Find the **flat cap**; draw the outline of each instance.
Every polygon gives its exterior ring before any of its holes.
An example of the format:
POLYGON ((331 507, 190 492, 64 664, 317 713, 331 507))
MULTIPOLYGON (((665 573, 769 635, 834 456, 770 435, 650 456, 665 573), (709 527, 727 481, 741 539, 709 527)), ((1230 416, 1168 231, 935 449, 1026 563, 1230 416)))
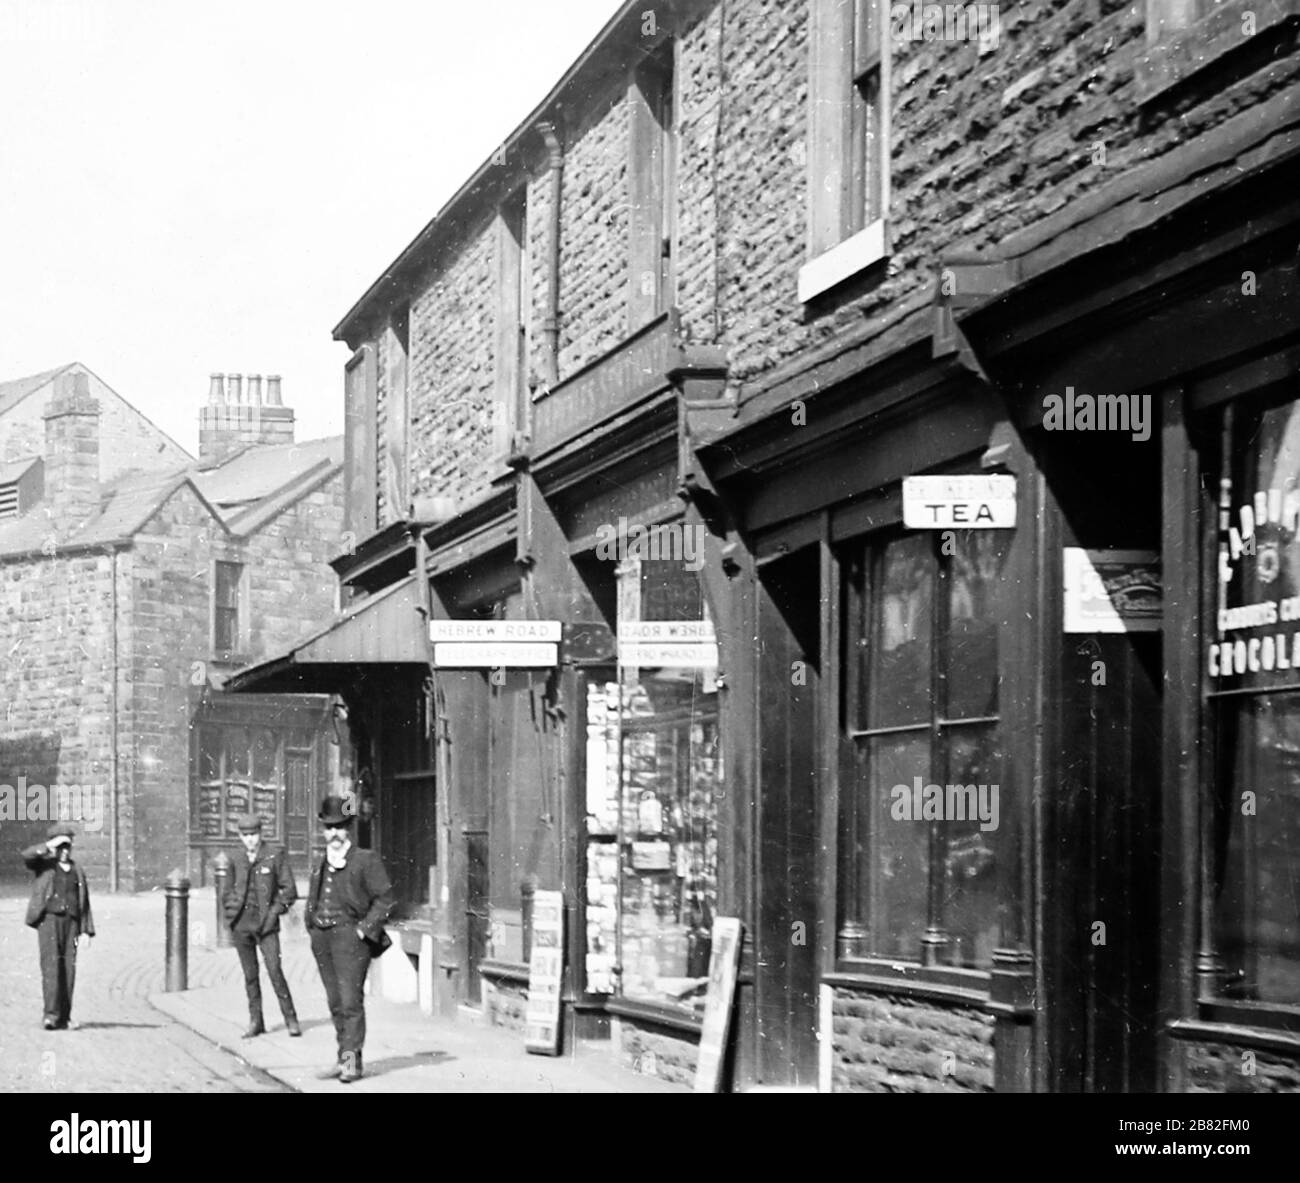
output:
POLYGON ((263 826, 262 818, 258 815, 253 813, 244 813, 237 818, 236 823, 238 830, 242 833, 247 833, 260 832, 263 826))

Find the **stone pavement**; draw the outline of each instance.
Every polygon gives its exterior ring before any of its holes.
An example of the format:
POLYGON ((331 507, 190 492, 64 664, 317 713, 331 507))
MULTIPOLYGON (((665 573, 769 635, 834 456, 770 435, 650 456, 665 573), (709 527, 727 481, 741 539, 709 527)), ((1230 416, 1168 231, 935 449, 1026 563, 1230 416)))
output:
MULTIPOLYGON (((28 887, 8 884, 0 901, 0 1092, 287 1092, 288 1088, 150 1007, 146 995, 162 988, 164 977, 164 903, 161 893, 115 896, 93 893, 92 900, 98 936, 79 948, 73 1015, 77 1030, 48 1032, 42 1028, 42 1001, 36 933, 24 925, 28 887)), ((213 983, 239 977, 233 951, 200 948, 191 948, 191 980, 213 983)), ((206 936, 192 911, 194 937, 206 936)))
POLYGON ((363 1080, 344 1086, 328 1074, 337 1057, 334 1031, 300 918, 295 913, 295 923, 282 934, 282 954, 304 1034, 297 1039, 288 1037, 264 974, 263 989, 267 1034, 246 1041, 240 1037, 248 1019, 242 982, 236 972, 182 993, 154 993, 149 1001, 165 1015, 295 1091, 316 1093, 592 1092, 683 1093, 689 1090, 626 1070, 615 1063, 608 1044, 590 1046, 562 1057, 537 1056, 524 1051, 522 1036, 466 1018, 455 1021, 427 1016, 414 1004, 396 1004, 371 995, 366 1001, 367 1025, 363 1080))

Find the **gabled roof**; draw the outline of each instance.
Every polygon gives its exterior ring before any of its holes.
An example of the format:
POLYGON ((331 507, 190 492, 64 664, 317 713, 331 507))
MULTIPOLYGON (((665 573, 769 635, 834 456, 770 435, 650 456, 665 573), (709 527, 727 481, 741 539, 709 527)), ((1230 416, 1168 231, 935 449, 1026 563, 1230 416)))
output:
POLYGON ((103 490, 98 513, 71 534, 59 535, 52 525, 48 503, 38 504, 23 517, 0 522, 0 558, 37 553, 53 539, 59 551, 129 543, 181 487, 188 485, 220 525, 231 534, 249 535, 343 468, 343 436, 290 445, 251 446, 224 463, 204 468, 192 464, 163 473, 132 473, 119 478, 103 490))
POLYGON ((27 398, 31 394, 48 384, 58 375, 78 363, 73 362, 36 374, 0 383, 0 415, 4 414, 27 398))
POLYGON ((7 484, 17 481, 32 467, 39 462, 41 458, 33 455, 24 457, 8 462, 0 462, 0 484, 7 484))

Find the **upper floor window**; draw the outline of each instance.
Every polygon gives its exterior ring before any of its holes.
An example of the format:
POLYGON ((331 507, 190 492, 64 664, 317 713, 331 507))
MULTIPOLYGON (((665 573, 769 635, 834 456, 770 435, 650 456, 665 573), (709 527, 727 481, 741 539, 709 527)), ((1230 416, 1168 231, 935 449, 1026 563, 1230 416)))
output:
POLYGON ((630 258, 629 329, 632 333, 667 310, 674 302, 674 275, 676 176, 676 158, 673 42, 668 42, 639 65, 630 88, 631 116, 629 173, 630 227, 630 258))
POLYGON ((808 123, 809 257, 798 276, 799 299, 809 301, 885 258, 888 251, 889 166, 890 150, 889 97, 890 54, 884 0, 812 0, 808 123))
POLYGON ((509 453, 515 432, 523 429, 526 419, 528 319, 530 265, 527 244, 527 186, 520 188, 501 204, 497 217, 498 310, 494 396, 491 424, 491 452, 494 457, 506 457, 509 453))
POLYGON ((215 564, 213 607, 213 649, 217 657, 227 657, 239 653, 243 647, 242 627, 243 623, 242 603, 244 587, 244 564, 218 560, 215 564))
POLYGON ((915 533, 869 542, 847 557, 845 595, 844 803, 841 824, 839 956, 920 960, 923 964, 988 968, 997 936, 996 866, 1003 812, 998 691, 998 593, 1009 537, 1005 531, 981 530, 953 534, 915 533))

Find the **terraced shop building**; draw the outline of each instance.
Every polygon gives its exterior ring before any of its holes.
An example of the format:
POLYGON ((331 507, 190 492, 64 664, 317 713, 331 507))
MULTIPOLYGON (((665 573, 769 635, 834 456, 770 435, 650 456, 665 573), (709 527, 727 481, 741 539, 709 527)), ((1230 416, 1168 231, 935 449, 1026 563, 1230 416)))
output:
POLYGON ((1289 754, 1296 462, 1292 425, 1300 344, 1296 276, 1300 69, 1293 9, 1073 3, 1001 11, 996 38, 912 38, 866 1, 630 4, 346 315, 349 507, 360 544, 335 564, 353 603, 322 649, 290 653, 236 679, 245 688, 341 690, 370 742, 375 842, 405 872, 410 911, 422 914, 426 994, 518 1022, 535 889, 562 890, 567 914, 565 1025, 647 1071, 687 1080, 699 1040, 698 993, 714 916, 740 916, 745 928, 728 1083, 837 1090, 1290 1090, 1300 1061, 1300 936, 1294 904, 1299 798, 1289 754), (431 669, 427 620, 556 622, 561 640, 544 663, 431 669))

